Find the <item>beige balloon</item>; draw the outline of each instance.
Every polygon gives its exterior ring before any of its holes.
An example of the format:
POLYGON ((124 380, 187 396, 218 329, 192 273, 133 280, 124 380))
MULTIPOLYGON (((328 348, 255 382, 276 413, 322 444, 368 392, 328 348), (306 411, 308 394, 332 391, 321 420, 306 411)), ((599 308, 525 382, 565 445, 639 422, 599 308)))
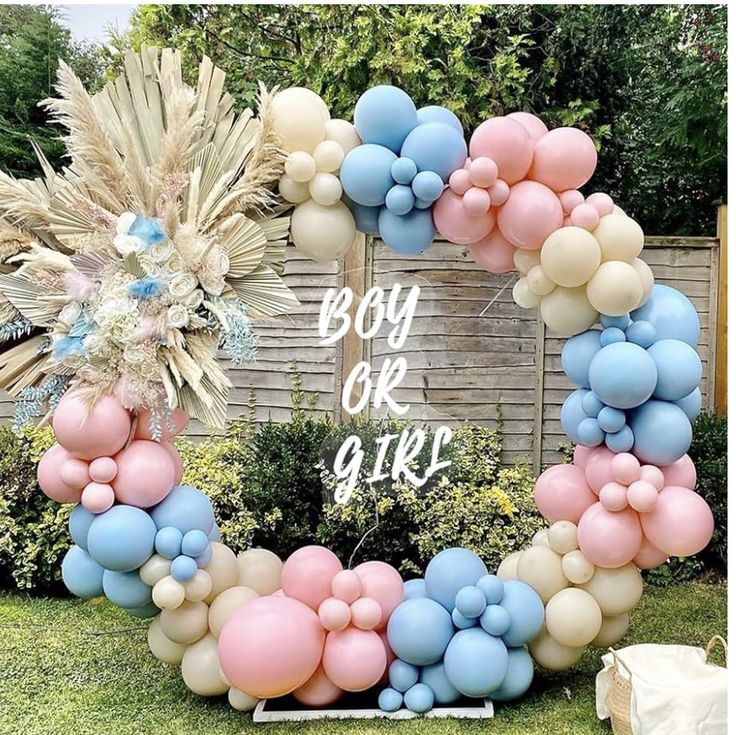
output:
POLYGON ((328 206, 320 205, 312 199, 296 206, 291 218, 291 237, 298 250, 308 257, 318 262, 326 262, 340 258, 345 255, 354 242, 356 231, 354 219, 349 209, 341 202, 328 206))
POLYGON ((259 597, 258 593, 252 589, 244 586, 234 586, 220 593, 210 605, 208 622, 211 632, 218 638, 224 626, 234 612, 251 600, 255 599, 259 597))
POLYGON ((495 574, 502 579, 507 580, 517 579, 517 569, 518 561, 522 553, 520 550, 512 553, 501 562, 495 574))
POLYGON ((258 698, 252 696, 233 687, 231 687, 228 692, 228 701, 233 708, 239 711, 249 711, 253 710, 258 702, 258 698))
POLYGON ((303 151, 293 151, 286 159, 284 165, 284 169, 287 176, 297 183, 305 183, 310 181, 316 172, 316 164, 313 158, 310 154, 303 151))
POLYGON ((228 547, 221 543, 217 542, 211 542, 212 554, 212 558, 205 568, 212 580, 212 587, 209 594, 205 597, 205 601, 208 605, 223 591, 236 585, 238 581, 239 569, 236 556, 228 547))
POLYGON ((541 301, 541 315, 546 325, 559 336, 570 336, 585 331, 598 321, 599 314, 589 301, 587 296, 585 287, 569 288, 558 286, 549 294, 543 297, 541 301))
POLYGON ((149 627, 147 635, 148 644, 149 648, 155 657, 159 660, 172 665, 179 665, 186 649, 185 645, 177 643, 171 640, 164 634, 160 624, 160 615, 154 618, 149 627))
POLYGON ((597 636, 591 641, 591 645, 602 648, 607 648, 616 644, 623 638, 628 628, 629 622, 629 617, 627 613, 615 616, 603 616, 601 628, 597 636))
POLYGON ((560 555, 564 555, 578 548, 577 537, 577 526, 570 521, 565 520, 561 520, 552 524, 548 530, 547 535, 550 547, 560 555))
POLYGON ((596 599, 604 616, 616 616, 630 611, 636 606, 643 592, 643 584, 640 572, 632 562, 621 567, 610 569, 596 567, 594 573, 589 581, 581 585, 582 589, 588 592, 596 599))
POLYGON ((540 265, 541 260, 539 250, 528 250, 519 248, 514 251, 513 257, 514 265, 519 272, 526 275, 536 266, 540 265))
POLYGON ((627 216, 626 212, 619 206, 614 204, 613 213, 614 214, 623 216, 627 216))
POLYGON ((632 267, 637 271, 643 288, 643 295, 639 305, 640 306, 649 299, 654 285, 654 277, 651 269, 648 264, 638 257, 631 262, 632 267))
POLYGON ((152 593, 152 599, 155 605, 163 610, 173 610, 179 607, 185 601, 185 589, 183 585, 172 577, 168 576, 160 580, 153 586, 152 593))
POLYGON ((210 594, 212 587, 212 579, 209 574, 203 569, 198 569, 192 579, 183 584, 185 592, 186 599, 192 601, 202 601, 210 594))
POLYGON ((548 534, 548 529, 541 529, 535 533, 532 539, 531 544, 533 546, 550 546, 548 534))
POLYGON ((248 587, 255 591, 262 596, 269 595, 281 588, 281 574, 283 563, 276 554, 266 549, 258 548, 252 548, 240 553, 237 558, 239 570, 238 585, 242 587, 248 587))
POLYGON ((601 218, 593 233, 600 247, 602 261, 631 261, 639 256, 644 246, 644 234, 638 223, 630 217, 612 213, 601 218))
POLYGON ((529 652, 540 667, 552 671, 562 671, 570 668, 579 660, 585 651, 585 647, 571 648, 560 644, 552 637, 544 627, 541 632, 528 644, 529 652))
POLYGON ((333 205, 339 201, 343 191, 340 180, 334 174, 317 172, 309 183, 309 191, 312 198, 319 204, 326 206, 333 205))
POLYGON ((590 580, 595 570, 595 566, 588 560, 580 550, 576 549, 565 554, 562 559, 562 565, 563 573, 568 580, 574 584, 583 584, 590 580))
POLYGON ((339 119, 331 119, 325 123, 325 139, 332 140, 338 142, 345 154, 362 143, 353 124, 345 120, 339 119))
POLYGON ((310 198, 310 195, 308 183, 302 182, 296 182, 285 174, 280 178, 278 187, 280 196, 287 202, 297 204, 305 201, 310 198))
POLYGON ((514 285, 512 292, 512 296, 516 304, 522 308, 528 309, 536 307, 540 302, 540 296, 530 289, 528 281, 526 277, 521 277, 514 285))
POLYGON ((139 576, 142 581, 149 586, 153 586, 159 581, 165 577, 169 576, 171 561, 157 554, 153 554, 141 567, 139 571, 139 576))
POLYGON ((621 316, 636 308, 643 298, 644 289, 640 278, 636 269, 628 263, 620 261, 607 261, 602 264, 587 285, 586 292, 591 305, 601 313, 610 316, 621 316))
POLYGON ((560 556, 547 546, 533 546, 523 552, 518 560, 516 569, 517 579, 531 586, 539 595, 546 604, 554 595, 568 586, 568 582, 563 573, 560 556))
POLYGON ((272 124, 274 131, 281 137, 284 148, 288 151, 304 151, 311 153, 318 144, 325 138, 325 125, 330 116, 326 106, 319 96, 310 90, 300 87, 292 87, 283 90, 275 95, 272 104, 272 124))
POLYGON ((546 295, 554 289, 556 284, 546 275, 541 265, 536 265, 530 269, 526 276, 528 285, 532 292, 540 296, 546 295))
POLYGON ((203 602, 184 601, 179 607, 173 610, 165 610, 159 615, 161 628, 165 636, 176 643, 191 645, 208 632, 208 605, 203 602))
POLYGON ((217 640, 212 634, 208 633, 195 643, 187 647, 182 659, 181 666, 182 677, 186 686, 193 692, 202 696, 215 696, 223 694, 229 690, 229 684, 223 680, 220 671, 217 640))
POLYGON ((541 248, 541 265, 547 277, 557 284, 569 288, 577 287, 583 285, 593 276, 601 262, 601 252, 596 238, 588 231, 579 227, 569 226, 558 229, 549 236, 541 248))
POLYGON ((590 594, 579 588, 568 588, 562 590, 553 596, 546 605, 545 614, 545 624, 548 632, 558 643, 571 648, 581 647, 590 643, 599 633, 602 622, 602 614, 597 602, 590 594))
POLYGON ((345 154, 341 145, 337 141, 331 140, 324 140, 314 149, 313 156, 318 172, 324 172, 331 173, 339 170, 344 158, 345 154))

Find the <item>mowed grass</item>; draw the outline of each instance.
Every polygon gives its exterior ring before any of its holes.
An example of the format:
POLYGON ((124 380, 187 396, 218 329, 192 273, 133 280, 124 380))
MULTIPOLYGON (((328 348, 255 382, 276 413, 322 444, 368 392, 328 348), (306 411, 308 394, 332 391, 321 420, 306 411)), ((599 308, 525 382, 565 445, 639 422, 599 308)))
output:
MULTIPOLYGON (((266 735, 340 735, 386 733, 421 735, 492 732, 501 735, 582 735, 611 732, 608 724, 597 721, 594 704, 596 674, 599 669, 601 651, 590 650, 572 671, 554 675, 539 672, 525 699, 499 708, 493 721, 419 719, 401 722, 380 720, 330 721, 286 724, 254 725, 249 715, 231 710, 224 698, 208 700, 189 693, 176 670, 155 660, 147 648, 145 630, 129 630, 141 624, 103 600, 87 602, 71 599, 37 599, 16 595, 0 595, 0 734, 5 735, 160 735, 231 735, 257 732, 266 735)), ((713 633, 726 634, 726 583, 692 583, 664 588, 649 587, 633 615, 631 627, 622 645, 644 642, 677 643, 704 646, 713 633)))

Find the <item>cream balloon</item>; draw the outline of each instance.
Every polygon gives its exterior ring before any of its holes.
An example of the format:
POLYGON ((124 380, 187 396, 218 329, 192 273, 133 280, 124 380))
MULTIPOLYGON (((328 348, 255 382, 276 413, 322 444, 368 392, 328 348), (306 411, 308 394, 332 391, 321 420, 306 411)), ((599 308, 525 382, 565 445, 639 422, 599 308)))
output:
POLYGON ((183 583, 186 599, 192 601, 202 601, 209 595, 212 589, 212 579, 209 574, 203 569, 198 569, 194 577, 190 580, 183 583))
POLYGON ((540 264, 530 269, 526 276, 529 289, 534 293, 540 296, 550 293, 555 287, 555 282, 548 277, 540 264))
POLYGON ((287 176, 291 178, 294 182, 303 183, 310 181, 316 172, 316 163, 310 154, 303 151, 294 151, 286 159, 284 165, 284 169, 287 176))
POLYGON ((331 119, 325 123, 325 139, 338 142, 345 154, 362 143, 362 142, 353 124, 345 120, 339 119, 331 119))
POLYGON ((158 660, 173 665, 179 665, 186 649, 185 645, 170 640, 162 631, 159 618, 161 616, 156 616, 152 621, 148 630, 147 637, 149 649, 158 660))
POLYGON ((518 561, 522 553, 521 551, 516 551, 509 555, 509 556, 502 560, 495 574, 502 579, 507 580, 512 580, 517 579, 517 569, 518 561))
POLYGON ((592 233, 600 246, 602 262, 615 260, 628 262, 638 257, 644 247, 644 235, 642 229, 636 221, 629 217, 612 213, 601 218, 597 226, 592 233))
POLYGON ((607 648, 616 644, 624 637, 629 625, 629 615, 625 613, 615 616, 603 616, 601 628, 598 634, 591 642, 592 646, 603 648, 607 648))
POLYGON ((300 87, 292 87, 283 90, 275 95, 272 102, 272 124, 274 130, 282 140, 284 148, 288 151, 302 151, 311 152, 325 138, 325 125, 330 116, 326 106, 319 96, 310 90, 300 87))
POLYGON ((595 567, 584 555, 578 548, 565 554, 562 559, 562 565, 563 573, 571 584, 583 584, 589 581, 595 572, 595 567))
POLYGON ((648 264, 638 257, 631 262, 632 267, 637 271, 643 288, 643 296, 638 306, 640 306, 648 300, 653 289, 654 283, 654 277, 651 269, 648 264))
POLYGON ((253 548, 240 553, 237 558, 239 570, 238 586, 250 588, 262 596, 269 595, 281 588, 281 572, 283 564, 277 555, 267 549, 253 548))
POLYGON ((559 229, 552 233, 545 241, 541 249, 541 265, 546 276, 556 284, 569 288, 581 286, 589 280, 599 267, 601 260, 601 252, 596 238, 585 229, 573 226, 567 226, 559 229))
POLYGON ((540 296, 532 291, 526 277, 521 277, 514 285, 512 293, 513 298, 516 304, 523 308, 527 309, 536 307, 540 302, 540 296))
POLYGON ((610 569, 596 567, 595 571, 590 580, 581 585, 581 589, 590 593, 596 600, 604 616, 616 616, 631 611, 638 602, 643 592, 643 584, 640 572, 632 562, 621 567, 610 569))
POLYGON ((162 632, 171 640, 179 644, 189 645, 200 639, 208 630, 208 606, 203 602, 185 601, 179 607, 173 610, 164 610, 159 616, 162 632))
POLYGON ((160 580, 153 586, 152 593, 152 599, 155 605, 163 610, 173 610, 179 607, 185 601, 185 587, 171 576, 167 576, 160 580))
POLYGON ((338 171, 343 161, 345 154, 342 147, 337 141, 331 140, 325 140, 317 146, 312 154, 316 165, 317 171, 331 173, 338 171))
POLYGON ((224 626, 234 612, 250 601, 259 597, 258 593, 249 587, 241 586, 234 586, 220 593, 211 604, 209 609, 208 622, 209 627, 214 636, 218 638, 224 626))
POLYGON ((561 557, 547 546, 533 546, 523 551, 517 563, 516 573, 518 579, 532 587, 539 595, 544 603, 548 602, 551 598, 569 584, 562 571, 561 557))
POLYGON ((578 548, 577 539, 577 526, 570 521, 565 520, 561 520, 552 524, 548 530, 547 536, 549 541, 549 546, 560 555, 564 555, 578 548))
POLYGON ((636 269, 628 263, 620 261, 611 260, 602 263, 586 286, 586 291, 589 302, 597 311, 608 316, 620 316, 628 313, 641 303, 644 291, 641 279, 636 269))
POLYGON ((258 698, 232 687, 228 690, 228 700, 230 704, 235 710, 247 712, 253 710, 258 702, 258 698))
POLYGON ((350 249, 355 238, 356 230, 354 219, 349 209, 341 202, 328 206, 321 205, 310 199, 296 207, 291 218, 291 237, 298 250, 308 257, 318 262, 326 262, 340 258, 350 249))
POLYGON ((221 543, 215 542, 211 542, 212 556, 205 569, 212 579, 212 587, 209 594, 205 597, 205 602, 209 604, 222 592, 227 589, 234 586, 238 583, 239 569, 236 556, 228 547, 221 543))
POLYGON ((513 259, 516 269, 521 273, 525 275, 529 273, 533 267, 540 265, 541 260, 539 250, 528 250, 519 248, 514 252, 513 259))
POLYGON ((182 659, 181 666, 182 677, 185 684, 191 691, 202 696, 215 696, 223 694, 229 690, 230 686, 222 677, 220 670, 218 651, 218 640, 210 633, 208 633, 195 643, 187 647, 182 659))
POLYGON ((587 645, 598 635, 602 622, 602 614, 599 606, 595 599, 590 594, 579 588, 568 588, 562 590, 553 596, 548 602, 545 609, 545 625, 550 636, 556 641, 564 646, 574 648, 587 645))
POLYGON ((340 199, 342 195, 342 186, 340 181, 333 173, 317 173, 311 180, 308 186, 310 194, 314 201, 324 206, 328 206, 336 204, 340 199))
POLYGON ((571 336, 587 330, 597 321, 599 315, 588 299, 585 287, 569 288, 558 286, 549 294, 543 297, 541 301, 541 313, 543 320, 548 327, 559 336, 571 336))
POLYGON ((541 529, 534 534, 531 542, 532 546, 549 546, 548 529, 541 529))
POLYGON ((310 198, 309 185, 304 182, 296 182, 285 174, 279 179, 278 189, 281 196, 286 202, 297 204, 305 201, 310 198))
POLYGON ((141 567, 139 571, 139 576, 142 581, 149 586, 153 586, 163 578, 169 576, 171 561, 157 554, 153 554, 141 567))
POLYGON ((571 648, 560 644, 552 637, 544 627, 541 632, 528 645, 529 652, 540 667, 552 671, 561 671, 571 668, 582 656, 586 647, 571 648))

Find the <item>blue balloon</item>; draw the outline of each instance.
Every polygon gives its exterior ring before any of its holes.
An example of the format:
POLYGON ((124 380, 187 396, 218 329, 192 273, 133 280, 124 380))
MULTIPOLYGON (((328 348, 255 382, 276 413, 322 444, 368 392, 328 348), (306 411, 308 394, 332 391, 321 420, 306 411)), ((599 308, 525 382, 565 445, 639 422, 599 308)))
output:
POLYGON ((455 128, 460 134, 464 135, 462 124, 455 114, 445 107, 435 105, 431 105, 420 108, 417 112, 417 116, 420 124, 431 122, 441 122, 450 125, 455 128))
POLYGON ((668 286, 656 284, 648 300, 639 308, 632 312, 631 316, 634 321, 642 320, 651 322, 655 329, 657 339, 676 339, 687 343, 692 347, 696 347, 699 339, 700 326, 698 314, 692 302, 678 290, 668 286))
POLYGON ((452 684, 447 677, 442 661, 438 663, 423 667, 420 676, 420 682, 430 687, 434 695, 435 702, 439 704, 448 704, 453 702, 460 698, 461 694, 452 684))
POLYGON ((123 608, 139 608, 148 605, 151 601, 151 587, 142 581, 137 571, 131 572, 118 572, 105 570, 102 581, 104 593, 111 602, 123 608))
POLYGON ((424 201, 433 202, 437 200, 443 192, 444 184, 441 177, 436 173, 432 171, 421 171, 416 176, 412 182, 412 190, 416 198, 424 201))
POLYGON ((386 208, 393 214, 398 215, 404 215, 410 212, 414 205, 415 198, 411 187, 403 185, 395 184, 388 192, 386 196, 385 203, 386 208))
POLYGON ((391 169, 391 175, 396 183, 406 185, 410 185, 417 173, 417 169, 416 165, 412 159, 403 157, 399 157, 393 163, 391 169))
POLYGON ((415 198, 415 205, 414 205, 416 209, 425 210, 430 208, 434 202, 434 200, 431 201, 418 198, 415 198))
POLYGON ((418 124, 417 110, 409 95, 399 88, 388 85, 379 85, 369 89, 360 96, 354 111, 354 125, 363 143, 372 143, 384 146, 398 154, 406 137, 418 124))
POLYGON ((626 335, 624 331, 617 327, 607 327, 600 333, 600 343, 601 347, 618 342, 626 342, 626 335))
POLYGON ((199 529, 208 534, 214 523, 214 512, 210 501, 206 495, 198 489, 185 485, 179 485, 174 488, 161 503, 152 508, 150 512, 157 528, 172 526, 178 529, 183 534, 194 529, 199 529))
POLYGON ((434 694, 431 688, 427 685, 422 683, 417 683, 406 692, 404 696, 404 702, 407 708, 412 711, 420 714, 425 713, 432 709, 434 702, 434 694))
POLYGON ((156 526, 150 515, 140 508, 126 505, 117 505, 96 516, 90 527, 88 535, 88 550, 91 557, 105 569, 123 572, 132 571, 140 567, 150 558, 154 551, 154 541, 156 534, 156 526))
POLYGON ((211 546, 208 546, 196 559, 196 563, 198 568, 203 568, 207 566, 211 560, 213 554, 211 546))
POLYGON ((62 562, 61 572, 64 583, 71 593, 81 598, 86 599, 97 597, 103 594, 103 579, 104 569, 90 557, 88 553, 80 546, 74 545, 69 548, 62 562))
POLYGON ((577 430, 578 442, 587 447, 594 447, 599 445, 605 438, 604 433, 599 426, 597 419, 590 417, 586 417, 578 426, 577 430))
POLYGON ((425 574, 426 589, 429 597, 439 603, 449 612, 454 609, 456 595, 463 587, 475 585, 480 578, 488 574, 486 566, 480 558, 470 550, 457 547, 453 547, 444 550, 432 558, 427 567, 425 574))
POLYGON ((501 685, 506 675, 508 664, 508 651, 501 639, 490 635, 480 628, 476 627, 457 632, 448 645, 444 658, 444 667, 447 677, 454 687, 466 696, 478 698, 487 696, 501 685))
POLYGON ((488 574, 479 579, 476 585, 484 594, 487 605, 493 605, 499 603, 503 597, 504 591, 504 581, 499 577, 492 574, 488 574))
POLYGON ((507 609, 500 605, 494 604, 487 607, 480 618, 480 625, 489 635, 502 637, 509 629, 511 624, 511 616, 507 609))
POLYGON ((449 613, 440 604, 429 598, 418 598, 403 601, 394 611, 389 619, 387 630, 389 644, 398 657, 409 663, 419 666, 431 664, 441 659, 447 645, 454 633, 454 627, 449 613))
POLYGON ((209 540, 215 542, 221 542, 221 533, 219 528, 215 522, 210 530, 207 535, 209 540))
POLYGON ((569 379, 578 386, 586 388, 590 387, 588 372, 592 359, 601 350, 600 339, 601 332, 597 330, 590 330, 571 337, 564 344, 561 355, 561 362, 563 370, 569 379))
POLYGON ((562 428, 566 435, 575 443, 579 443, 578 428, 581 422, 587 418, 582 406, 582 401, 584 397, 589 391, 581 388, 570 393, 565 399, 561 408, 560 415, 560 420, 562 428))
POLYGON ((628 342, 611 344, 601 349, 592 360, 589 371, 590 387, 604 403, 615 408, 628 409, 637 407, 651 397, 657 383, 657 369, 654 361, 647 351, 637 345, 628 342))
POLYGON ((176 580, 180 582, 185 582, 190 580, 195 576, 198 566, 197 561, 191 557, 183 555, 177 557, 172 561, 170 569, 171 576, 176 580))
POLYGON ((544 621, 544 605, 541 599, 534 589, 528 585, 517 580, 505 580, 504 585, 504 596, 500 604, 509 612, 511 624, 508 630, 502 637, 503 642, 509 647, 519 647, 535 637, 541 629, 544 621))
POLYGON ((167 559, 172 560, 181 554, 183 533, 173 526, 162 527, 156 534, 154 545, 157 553, 167 559))
POLYGON ((502 683, 492 694, 492 698, 496 701, 506 701, 518 698, 527 691, 533 679, 534 669, 533 661, 527 650, 523 648, 511 648, 508 652, 509 656, 507 673, 502 683))
POLYGON ((389 667, 389 684, 396 690, 400 692, 405 692, 419 681, 419 668, 400 659, 395 659, 389 667))
POLYGON ((438 122, 429 122, 417 126, 407 135, 401 148, 401 156, 411 158, 415 163, 419 171, 433 171, 441 177, 443 181, 447 181, 452 172, 463 167, 468 155, 467 145, 462 133, 449 124, 438 122))
POLYGON ((419 210, 415 209, 403 216, 395 215, 385 208, 379 213, 379 231, 382 238, 390 248, 400 253, 413 255, 421 253, 432 243, 436 232, 431 212, 427 210, 419 210))
POLYGON ((466 586, 459 590, 455 599, 455 609, 462 615, 467 618, 478 618, 484 612, 486 605, 486 601, 484 593, 475 586, 466 586))
POLYGON ((391 174, 392 165, 396 160, 396 155, 386 148, 379 145, 370 144, 357 146, 347 153, 343 161, 340 172, 340 178, 344 191, 351 200, 360 205, 371 207, 380 206, 384 204, 387 193, 395 183, 391 174))
POLYGON ((673 463, 688 451, 692 438, 692 427, 686 414, 673 403, 651 399, 630 414, 629 424, 634 436, 633 453, 641 462, 661 466, 673 463))
POLYGON ((144 619, 154 617, 162 611, 152 602, 151 602, 144 606, 135 608, 124 608, 125 612, 135 617, 144 619))
POLYGON ((604 406, 597 415, 597 420, 598 424, 603 431, 609 433, 614 433, 623 429, 626 424, 626 415, 624 411, 610 407, 604 406))
POLYGON ((181 544, 181 553, 187 556, 196 557, 203 553, 209 544, 209 539, 207 534, 197 528, 186 533, 183 537, 181 544))
POLYGON ((628 314, 617 316, 601 315, 600 322, 603 328, 617 328, 625 331, 631 323, 631 320, 628 314))
POLYGON ((379 235, 378 224, 378 219, 381 208, 380 206, 369 207, 358 204, 354 202, 346 196, 343 196, 344 201, 350 210, 353 216, 357 230, 368 235, 379 235))
POLYGON ((627 328, 625 333, 628 341, 638 345, 646 349, 652 345, 657 339, 656 331, 654 327, 650 322, 640 320, 634 322, 627 328))
POLYGON ((387 712, 394 712, 399 710, 403 702, 402 694, 394 689, 390 688, 386 688, 379 693, 378 703, 380 710, 387 712))
POLYGON ((79 503, 72 510, 69 519, 69 531, 73 541, 80 547, 86 551, 87 549, 87 539, 89 528, 96 516, 88 511, 79 503))
POLYGON ((464 629, 476 626, 478 623, 478 619, 469 618, 461 614, 457 608, 454 608, 451 614, 451 617, 454 625, 459 629, 464 629))
POLYGON ((612 452, 616 453, 629 452, 634 444, 634 436, 632 431, 629 426, 625 426, 617 432, 607 433, 605 437, 605 444, 612 452))
POLYGON ((657 383, 652 397, 663 400, 676 401, 684 398, 695 390, 699 385, 702 375, 702 364, 699 356, 694 348, 682 341, 671 339, 660 339, 647 350, 657 366, 657 383))
POLYGON ((702 394, 699 387, 685 397, 675 402, 675 403, 686 415, 691 422, 695 419, 700 412, 702 405, 702 394))
POLYGON ((425 579, 418 578, 416 579, 412 579, 404 582, 404 599, 427 598, 426 586, 424 580, 425 579))
POLYGON ((603 402, 597 397, 593 391, 589 391, 582 399, 582 407, 587 417, 596 418, 604 406, 603 402))

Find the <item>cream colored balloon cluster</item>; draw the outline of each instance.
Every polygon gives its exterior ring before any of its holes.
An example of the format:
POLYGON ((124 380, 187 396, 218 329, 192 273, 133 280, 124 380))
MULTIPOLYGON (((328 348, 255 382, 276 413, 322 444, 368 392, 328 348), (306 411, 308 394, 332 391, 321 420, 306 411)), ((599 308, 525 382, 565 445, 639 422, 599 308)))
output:
MULTIPOLYGON (((577 220, 587 225, 585 218, 571 218, 568 225, 561 227, 548 236, 540 250, 516 250, 514 264, 522 276, 513 287, 514 301, 523 308, 539 307, 545 324, 558 335, 569 336, 587 330, 598 321, 601 314, 612 316, 624 315, 640 306, 648 299, 654 284, 653 275, 648 265, 639 257, 644 245, 644 235, 639 224, 610 202, 610 213, 592 220, 596 226, 588 228, 571 224, 577 220)), ((572 210, 574 215, 580 207, 593 208, 586 203, 572 210)))
POLYGON ((604 568, 593 565, 578 548, 576 524, 562 519, 536 534, 530 548, 512 554, 502 561, 496 574, 503 579, 517 579, 529 585, 538 593, 545 605, 545 621, 543 629, 528 646, 531 654, 541 667, 555 671, 564 670, 574 665, 583 654, 587 645, 606 648, 615 644, 623 637, 628 627, 629 614, 641 597, 643 586, 640 570, 632 563, 616 568, 604 568))
POLYGON ((146 584, 153 585, 153 600, 163 611, 153 619, 148 631, 148 645, 155 657, 163 662, 180 667, 184 683, 191 691, 203 696, 217 696, 227 693, 231 707, 247 712, 255 707, 258 699, 229 685, 221 670, 218 651, 218 638, 226 622, 237 609, 254 598, 270 595, 280 589, 282 561, 269 550, 253 548, 236 556, 225 544, 212 542, 212 557, 205 570, 200 568, 192 580, 181 585, 168 575, 169 561, 156 554, 140 569, 140 577, 146 584))
POLYGON ((330 118, 328 107, 317 94, 305 88, 293 87, 281 91, 274 97, 272 105, 275 132, 279 135, 287 155, 284 165, 285 172, 279 182, 279 192, 285 201, 295 205, 291 220, 291 237, 297 248, 310 258, 320 262, 332 260, 343 256, 353 243, 356 230, 352 213, 341 200, 343 189, 338 175, 345 155, 361 143, 354 126, 348 121, 330 118))

